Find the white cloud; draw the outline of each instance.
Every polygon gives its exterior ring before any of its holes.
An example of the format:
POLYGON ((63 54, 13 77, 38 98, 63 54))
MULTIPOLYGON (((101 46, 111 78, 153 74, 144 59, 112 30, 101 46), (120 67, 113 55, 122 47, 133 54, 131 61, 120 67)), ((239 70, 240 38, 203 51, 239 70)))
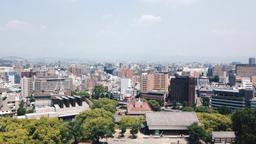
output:
POLYGON ((142 25, 153 25, 159 23, 163 22, 162 21, 162 20, 161 16, 147 15, 143 15, 137 20, 137 24, 142 25))

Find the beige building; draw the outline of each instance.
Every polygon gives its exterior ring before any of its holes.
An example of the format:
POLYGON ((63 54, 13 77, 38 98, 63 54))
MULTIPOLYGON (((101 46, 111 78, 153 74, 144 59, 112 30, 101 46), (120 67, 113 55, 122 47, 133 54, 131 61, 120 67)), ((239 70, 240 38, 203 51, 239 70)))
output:
POLYGON ((256 76, 256 65, 241 64, 237 65, 236 66, 236 75, 242 77, 247 77, 256 76))
POLYGON ((21 85, 22 93, 22 97, 30 97, 32 95, 33 91, 33 78, 29 78, 23 77, 21 80, 21 85))
POLYGON ((166 93, 168 90, 169 82, 168 78, 168 74, 164 73, 155 73, 153 74, 142 74, 141 77, 141 81, 140 86, 141 84, 140 88, 141 86, 141 92, 145 93, 149 92, 153 90, 164 90, 166 93))
POLYGON ((35 87, 34 88, 34 94, 37 95, 48 95, 54 93, 56 91, 63 90, 64 94, 65 95, 69 95, 71 94, 72 86, 72 79, 70 78, 35 78, 34 83, 35 87))

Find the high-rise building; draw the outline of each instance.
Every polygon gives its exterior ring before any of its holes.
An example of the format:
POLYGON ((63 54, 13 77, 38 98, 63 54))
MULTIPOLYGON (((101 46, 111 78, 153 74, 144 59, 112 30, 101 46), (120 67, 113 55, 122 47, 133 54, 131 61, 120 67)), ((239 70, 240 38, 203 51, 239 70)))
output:
POLYGON ((156 73, 152 74, 142 74, 141 79, 141 92, 145 93, 149 92, 153 90, 160 90, 166 92, 168 91, 169 82, 168 79, 168 74, 166 73, 156 73))
POLYGON ((72 86, 72 79, 70 78, 35 78, 34 81, 34 94, 38 96, 43 95, 50 95, 58 91, 60 91, 64 92, 64 95, 69 95, 71 94, 72 86))
POLYGON ((255 58, 249 58, 249 65, 255 65, 256 64, 255 61, 256 61, 255 58))
POLYGON ((237 64, 236 67, 236 75, 242 77, 249 77, 256 76, 256 64, 250 64, 252 65, 248 64, 237 64))
POLYGON ((127 78, 132 79, 133 75, 133 71, 132 70, 127 68, 124 68, 120 70, 118 74, 119 77, 123 78, 127 78))
POLYGON ((76 65, 71 65, 68 69, 68 71, 72 74, 76 76, 80 76, 82 72, 82 69, 80 68, 76 65))
POLYGON ((169 83, 168 78, 168 74, 166 73, 155 73, 154 76, 154 88, 152 89, 157 90, 164 90, 166 93, 168 90, 169 83))
POLYGON ((132 88, 131 79, 123 78, 121 80, 121 94, 125 94, 127 91, 128 90, 132 88))
POLYGON ((185 104, 191 106, 195 103, 195 93, 196 79, 188 76, 178 76, 178 74, 175 78, 171 79, 170 90, 169 96, 169 100, 172 102, 176 102, 185 104))
POLYGON ((24 97, 30 97, 32 95, 33 91, 33 78, 30 78, 24 77, 21 79, 21 83, 22 95, 24 97))
POLYGON ((154 76, 153 74, 149 74, 143 73, 141 76, 141 80, 140 84, 141 92, 146 93, 153 90, 154 88, 154 76))

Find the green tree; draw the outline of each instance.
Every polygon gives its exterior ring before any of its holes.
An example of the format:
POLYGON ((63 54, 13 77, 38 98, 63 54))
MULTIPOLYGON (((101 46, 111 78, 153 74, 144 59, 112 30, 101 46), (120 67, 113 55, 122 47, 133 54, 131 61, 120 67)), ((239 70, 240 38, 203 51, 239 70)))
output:
POLYGON ((93 99, 106 98, 111 98, 111 93, 108 92, 107 88, 101 85, 96 85, 98 86, 95 86, 92 93, 92 97, 93 99))
POLYGON ((64 134, 64 131, 67 131, 61 121, 57 119, 54 119, 42 118, 38 120, 19 119, 11 118, 0 118, 0 143, 15 144, 33 143, 48 144, 55 144, 68 143, 70 139, 69 139, 68 135, 64 134))
POLYGON ((31 121, 28 125, 27 127, 29 134, 35 142, 35 143, 50 144, 58 144, 62 143, 61 138, 61 131, 62 125, 61 121, 56 118, 51 118, 51 119, 42 117, 38 120, 31 121))
POLYGON ((236 136, 236 143, 241 144, 254 144, 256 141, 256 109, 244 109, 242 110, 238 110, 233 114, 231 120, 232 118, 232 127, 235 132, 236 136))
POLYGON ((26 108, 24 106, 24 101, 22 100, 19 105, 19 108, 17 110, 17 114, 18 116, 23 115, 27 114, 26 113, 26 108))
POLYGON ((193 123, 192 125, 188 127, 189 131, 190 138, 189 136, 190 142, 192 144, 197 144, 199 143, 199 139, 200 140, 206 141, 208 136, 207 137, 207 132, 201 127, 196 123, 193 123))
POLYGON ((75 95, 80 96, 84 98, 90 98, 90 94, 86 91, 79 91, 81 92, 77 91, 72 91, 71 94, 73 97, 75 95))
POLYGON ((208 107, 209 106, 210 98, 208 97, 201 97, 201 101, 202 105, 208 107))
POLYGON ((230 108, 223 106, 218 108, 217 107, 217 111, 221 114, 226 115, 231 114, 231 112, 232 112, 230 108))
POLYGON ((192 107, 184 107, 183 106, 182 111, 191 112, 195 111, 194 110, 194 108, 192 107))
POLYGON ((198 106, 200 107, 196 107, 195 110, 197 112, 210 113, 216 113, 216 111, 206 106, 198 106))
POLYGON ((97 100, 94 100, 92 108, 94 109, 97 108, 101 108, 107 111, 109 111, 113 113, 115 113, 117 104, 117 101, 106 98, 101 98, 97 100))
MULTIPOLYGON (((115 125, 114 122, 113 113, 110 112, 103 109, 96 109, 89 110, 82 113, 77 116, 76 117, 74 121, 73 128, 77 128, 78 129, 73 129, 73 131, 76 131, 74 136, 77 142, 86 141, 90 140, 94 143, 98 143, 101 138, 106 138, 112 136, 113 132, 114 134, 114 129, 115 125)), ((73 134, 75 133, 73 132, 72 132, 73 134)))
POLYGON ((161 109, 161 107, 158 101, 154 100, 149 100, 148 103, 152 110, 155 111, 160 111, 161 109))
POLYGON ((220 78, 219 80, 219 76, 216 75, 208 80, 211 82, 219 82, 220 78))
POLYGON ((207 132, 209 134, 213 131, 224 131, 231 130, 231 120, 229 116, 223 115, 216 113, 197 113, 197 116, 200 122, 201 125, 202 123, 202 126, 207 132))
POLYGON ((135 138, 137 133, 138 133, 139 130, 143 121, 143 118, 139 117, 129 117, 125 116, 127 117, 122 117, 119 123, 119 127, 121 131, 121 136, 123 132, 124 134, 127 128, 130 128, 130 133, 131 133, 133 138, 135 138))

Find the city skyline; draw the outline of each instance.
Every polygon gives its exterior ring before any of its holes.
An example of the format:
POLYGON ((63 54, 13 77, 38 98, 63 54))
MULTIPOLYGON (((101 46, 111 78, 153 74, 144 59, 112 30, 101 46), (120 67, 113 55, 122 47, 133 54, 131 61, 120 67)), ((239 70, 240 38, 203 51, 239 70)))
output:
POLYGON ((56 0, 34 1, 30 0, 18 1, 17 0, 11 1, 4 0, 0 2, 0 47, 1 53, 0 57, 11 56, 18 56, 28 58, 46 57, 61 58, 83 58, 105 60, 129 60, 133 59, 137 60, 154 61, 171 61, 178 58, 185 61, 191 61, 192 58, 199 62, 202 57, 204 61, 233 61, 238 60, 243 62, 247 62, 247 57, 253 57, 256 52, 256 43, 255 39, 256 10, 252 8, 255 6, 256 2, 252 0, 242 1, 238 0, 232 1, 228 0, 224 1, 180 0, 153 0, 109 1, 56 0))

